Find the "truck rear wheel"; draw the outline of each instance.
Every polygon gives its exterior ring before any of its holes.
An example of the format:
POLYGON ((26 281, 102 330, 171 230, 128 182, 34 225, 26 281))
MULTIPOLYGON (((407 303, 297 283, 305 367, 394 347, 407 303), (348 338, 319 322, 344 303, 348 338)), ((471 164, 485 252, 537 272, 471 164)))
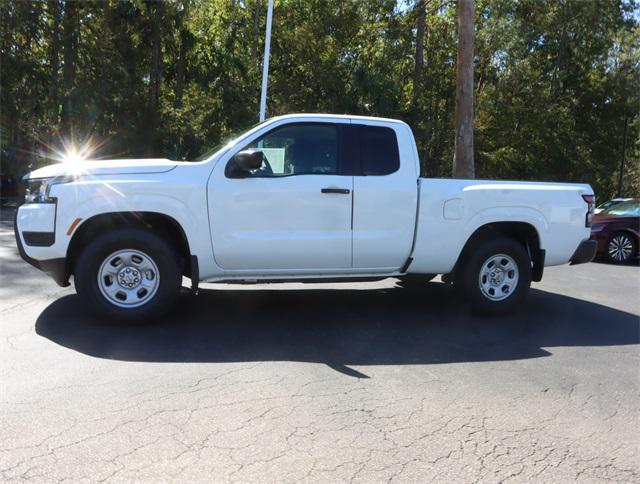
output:
POLYGON ((102 234, 84 248, 76 262, 74 280, 77 293, 85 300, 91 304, 97 315, 118 322, 144 321, 151 319, 166 310, 175 300, 179 292, 181 281, 178 259, 171 246, 158 236, 146 230, 135 228, 121 228, 102 234))
POLYGON ((485 315, 495 315, 504 314, 513 310, 522 302, 530 286, 531 280, 531 264, 529 255, 524 246, 516 240, 506 237, 500 237, 482 240, 467 250, 455 274, 454 284, 459 294, 468 301, 473 312, 485 315))

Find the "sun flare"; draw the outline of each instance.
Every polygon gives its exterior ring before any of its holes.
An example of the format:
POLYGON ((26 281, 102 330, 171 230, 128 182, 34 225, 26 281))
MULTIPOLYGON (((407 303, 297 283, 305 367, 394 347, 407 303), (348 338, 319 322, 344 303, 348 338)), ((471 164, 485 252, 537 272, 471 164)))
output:
POLYGON ((77 164, 85 160, 86 158, 82 153, 75 149, 71 149, 71 150, 64 153, 62 157, 62 162, 66 164, 77 164))
POLYGON ((58 142, 54 144, 43 143, 46 153, 46 157, 50 160, 67 165, 74 174, 81 175, 85 171, 87 161, 96 158, 96 154, 105 143, 96 139, 92 136, 88 136, 80 139, 59 138, 58 142))

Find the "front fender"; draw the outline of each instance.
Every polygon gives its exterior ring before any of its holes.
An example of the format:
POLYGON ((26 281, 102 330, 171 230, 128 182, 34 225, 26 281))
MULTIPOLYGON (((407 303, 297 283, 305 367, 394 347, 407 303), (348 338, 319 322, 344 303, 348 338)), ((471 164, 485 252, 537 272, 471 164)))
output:
POLYGON ((114 182, 103 181, 79 182, 64 185, 57 194, 58 202, 56 229, 56 243, 50 248, 58 257, 65 256, 72 238, 87 221, 96 216, 119 212, 150 212, 162 214, 172 218, 179 224, 187 238, 192 255, 197 255, 202 271, 216 272, 209 233, 209 222, 206 207, 206 193, 204 184, 187 186, 176 184, 171 185, 156 181, 125 180, 114 182))

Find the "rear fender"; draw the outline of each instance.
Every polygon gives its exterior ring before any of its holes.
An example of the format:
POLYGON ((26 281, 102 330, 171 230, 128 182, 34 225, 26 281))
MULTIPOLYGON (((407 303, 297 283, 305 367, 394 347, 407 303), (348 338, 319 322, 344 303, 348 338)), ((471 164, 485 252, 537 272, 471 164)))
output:
POLYGON ((465 243, 473 233, 483 226, 493 223, 501 222, 514 223, 525 223, 534 227, 538 233, 540 248, 545 250, 545 243, 544 236, 549 229, 549 225, 542 212, 534 208, 513 206, 505 206, 484 209, 474 214, 464 227, 465 239, 465 243))
POLYGON ((433 217, 423 217, 419 222, 413 263, 409 268, 409 272, 416 273, 429 273, 448 274, 453 270, 465 246, 470 238, 478 229, 489 224, 500 222, 525 223, 531 225, 538 233, 540 249, 545 249, 545 235, 548 230, 548 224, 542 213, 532 208, 513 206, 504 206, 484 209, 475 213, 470 219, 449 220, 433 217))

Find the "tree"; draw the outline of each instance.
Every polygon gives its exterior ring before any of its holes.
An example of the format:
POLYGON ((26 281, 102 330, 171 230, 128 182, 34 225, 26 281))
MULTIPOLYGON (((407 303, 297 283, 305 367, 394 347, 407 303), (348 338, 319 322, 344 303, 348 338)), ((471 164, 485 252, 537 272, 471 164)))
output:
POLYGON ((253 21, 253 34, 252 53, 251 57, 254 62, 258 60, 258 49, 260 30, 259 28, 260 24, 260 20, 261 4, 262 0, 255 0, 255 11, 253 21))
POLYGON ((418 99, 420 87, 420 82, 422 78, 424 67, 424 42, 426 18, 426 9, 425 0, 418 0, 415 7, 417 18, 416 41, 413 81, 413 90, 412 107, 415 113, 417 111, 418 99))
POLYGON ((51 115, 50 122, 52 127, 57 126, 58 122, 58 112, 59 108, 58 91, 59 63, 60 26, 60 18, 61 6, 59 0, 48 0, 47 4, 48 10, 48 14, 51 18, 50 23, 49 58, 51 80, 49 93, 51 106, 51 115))
POLYGON ((453 166, 453 178, 475 178, 474 153, 474 82, 474 37, 475 21, 474 0, 458 0, 458 39, 456 79, 455 135, 455 144, 453 166))
POLYGON ((187 52, 190 42, 190 33, 188 29, 186 20, 188 16, 189 0, 184 0, 181 4, 181 8, 177 15, 177 27, 179 34, 179 47, 176 70, 175 93, 175 99, 174 104, 176 108, 181 108, 183 101, 183 94, 185 78, 185 72, 187 59, 187 52))
POLYGON ((78 107, 75 102, 77 96, 75 90, 77 53, 79 30, 79 3, 74 0, 67 0, 64 5, 63 24, 63 47, 64 51, 63 58, 63 87, 64 93, 62 109, 62 128, 64 132, 69 133, 73 131, 74 112, 78 107))
MULTIPOLYGON (((307 111, 345 113, 392 117, 408 121, 415 135, 423 176, 450 177, 458 150, 472 154, 476 176, 483 178, 586 182, 592 184, 600 200, 617 193, 626 117, 628 121, 624 180, 625 196, 640 195, 640 90, 640 25, 636 14, 638 0, 518 0, 460 0, 460 7, 468 6, 469 32, 475 45, 460 57, 462 28, 456 28, 464 11, 450 0, 371 0, 364 2, 337 0, 280 0, 275 4, 268 106, 272 115, 307 111), (470 119, 464 144, 457 126, 457 81, 465 60, 470 70, 465 69, 470 119)), ((101 147, 94 155, 102 158, 155 156, 190 160, 257 121, 261 74, 259 53, 263 42, 264 0, 166 0, 51 0, 0 2, 0 160, 3 172, 18 175, 50 161, 41 156, 52 141, 60 150, 59 137, 81 140, 90 134, 101 147)))
POLYGON ((151 48, 149 75, 148 104, 149 128, 150 132, 149 141, 148 152, 151 157, 158 150, 159 138, 158 128, 159 124, 159 104, 163 65, 162 50, 162 39, 161 26, 163 14, 163 3, 153 1, 148 3, 151 20, 151 36, 150 40, 151 48))

